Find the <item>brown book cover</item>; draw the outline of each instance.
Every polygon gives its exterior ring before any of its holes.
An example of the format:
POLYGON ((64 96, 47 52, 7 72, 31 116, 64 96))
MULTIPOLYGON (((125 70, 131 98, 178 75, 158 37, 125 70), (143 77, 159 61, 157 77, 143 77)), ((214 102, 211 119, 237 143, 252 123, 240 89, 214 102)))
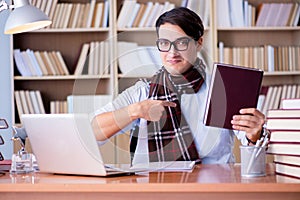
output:
POLYGON ((215 63, 213 68, 210 87, 206 105, 204 120, 204 124, 208 126, 220 127, 221 128, 232 129, 231 122, 233 115, 239 114, 239 110, 242 108, 256 108, 261 87, 262 80, 263 76, 263 71, 258 69, 242 67, 242 66, 231 65, 227 64, 215 63))

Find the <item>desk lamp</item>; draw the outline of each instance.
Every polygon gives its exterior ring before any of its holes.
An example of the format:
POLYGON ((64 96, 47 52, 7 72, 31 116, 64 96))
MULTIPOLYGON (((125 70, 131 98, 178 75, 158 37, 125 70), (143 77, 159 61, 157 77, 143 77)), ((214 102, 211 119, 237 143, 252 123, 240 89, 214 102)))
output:
MULTIPOLYGON (((12 11, 7 19, 4 30, 4 34, 14 34, 26 32, 42 28, 48 26, 53 22, 40 10, 34 6, 30 5, 29 0, 13 0, 14 4, 9 6, 4 0, 0 0, 0 12, 5 11, 3 10, 11 9, 12 11)), ((13 139, 18 139, 22 145, 21 151, 24 151, 24 147, 25 143, 26 135, 21 129, 16 131, 14 128, 16 134, 14 135, 13 139)), ((7 129, 8 125, 5 119, 0 119, 0 129, 7 129)), ((4 144, 4 141, 0 134, 0 145, 4 144)), ((5 159, 4 158, 0 151, 0 161, 5 159)))
POLYGON ((51 24, 52 22, 43 12, 36 7, 31 5, 30 4, 28 0, 14 0, 14 5, 8 5, 4 0, 0 0, 0 12, 4 10, 11 9, 13 9, 8 18, 5 25, 4 33, 7 34, 13 34, 31 31, 45 27, 51 24))

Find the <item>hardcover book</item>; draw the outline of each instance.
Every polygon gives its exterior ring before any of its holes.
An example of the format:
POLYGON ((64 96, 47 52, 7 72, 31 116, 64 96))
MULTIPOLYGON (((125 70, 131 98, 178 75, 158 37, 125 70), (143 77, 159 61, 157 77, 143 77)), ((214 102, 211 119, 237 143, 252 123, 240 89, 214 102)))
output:
POLYGON ((208 126, 218 127, 221 128, 232 129, 231 121, 233 116, 239 114, 239 110, 243 108, 256 108, 261 87, 262 80, 263 76, 263 71, 258 69, 242 67, 242 66, 231 65, 227 64, 215 63, 213 67, 211 81, 206 107, 204 119, 204 124, 208 126))

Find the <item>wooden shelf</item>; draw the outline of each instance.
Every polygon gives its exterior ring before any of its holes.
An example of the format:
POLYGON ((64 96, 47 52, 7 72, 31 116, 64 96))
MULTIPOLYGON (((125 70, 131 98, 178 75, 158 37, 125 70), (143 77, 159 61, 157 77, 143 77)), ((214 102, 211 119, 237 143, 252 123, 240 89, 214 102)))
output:
POLYGON ((110 77, 110 75, 78 75, 80 76, 72 75, 67 75, 69 76, 64 75, 62 76, 31 76, 27 77, 21 76, 16 76, 15 75, 14 80, 18 81, 19 80, 53 80, 69 80, 86 79, 109 79, 110 77))

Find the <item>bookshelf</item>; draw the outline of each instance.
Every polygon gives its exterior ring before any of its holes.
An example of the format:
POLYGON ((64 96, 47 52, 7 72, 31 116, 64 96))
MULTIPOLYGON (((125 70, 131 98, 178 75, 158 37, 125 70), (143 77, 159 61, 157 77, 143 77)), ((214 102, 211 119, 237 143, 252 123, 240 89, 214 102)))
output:
MULTIPOLYGON (((97 0, 96 3, 108 1, 109 3, 108 27, 90 27, 82 26, 76 27, 53 25, 51 27, 27 33, 18 34, 13 36, 13 44, 11 50, 11 54, 13 54, 13 49, 19 49, 23 50, 30 49, 34 51, 60 51, 71 75, 45 76, 21 76, 15 66, 15 74, 13 80, 13 86, 14 90, 38 90, 41 92, 46 113, 50 113, 50 101, 62 101, 66 100, 68 95, 84 95, 107 94, 115 96, 134 83, 141 76, 130 74, 122 74, 118 66, 118 42, 127 42, 136 43, 140 46, 155 46, 156 36, 155 28, 151 26, 132 27, 118 27, 118 18, 121 12, 124 0, 97 0), (74 75, 75 70, 79 56, 81 52, 82 45, 92 41, 105 41, 109 42, 109 47, 107 50, 110 56, 109 67, 109 73, 104 75, 74 75)), ((300 30, 299 26, 287 27, 258 27, 254 26, 242 27, 218 27, 217 10, 218 0, 206 0, 207 5, 205 7, 209 12, 208 17, 205 21, 204 45, 201 51, 201 55, 209 66, 215 61, 219 61, 218 45, 221 40, 224 44, 224 46, 233 47, 258 46, 267 44, 276 45, 296 45, 300 44, 300 30)), ((300 71, 277 71, 273 72, 265 72, 263 83, 265 85, 300 83, 300 71)), ((128 147, 128 133, 114 138, 108 146, 117 146, 110 157, 114 157, 117 162, 129 159, 128 156, 123 154, 123 150, 128 147)), ((76 4, 80 3, 87 4, 91 2, 90 0, 58 0, 57 3, 76 4)), ((249 0, 248 3, 257 8, 262 1, 255 0, 249 0)), ((17 108, 13 114, 14 123, 20 123, 17 108)), ((182 5, 183 0, 169 0, 168 2, 177 6, 182 5)), ((281 3, 287 1, 273 0, 265 0, 262 2, 271 3, 281 3)), ((166 1, 160 0, 153 0, 152 3, 156 4, 164 5, 166 1)), ((149 1, 142 0, 138 0, 135 2, 146 5, 149 1)), ((292 0, 286 2, 297 2, 292 0)))

